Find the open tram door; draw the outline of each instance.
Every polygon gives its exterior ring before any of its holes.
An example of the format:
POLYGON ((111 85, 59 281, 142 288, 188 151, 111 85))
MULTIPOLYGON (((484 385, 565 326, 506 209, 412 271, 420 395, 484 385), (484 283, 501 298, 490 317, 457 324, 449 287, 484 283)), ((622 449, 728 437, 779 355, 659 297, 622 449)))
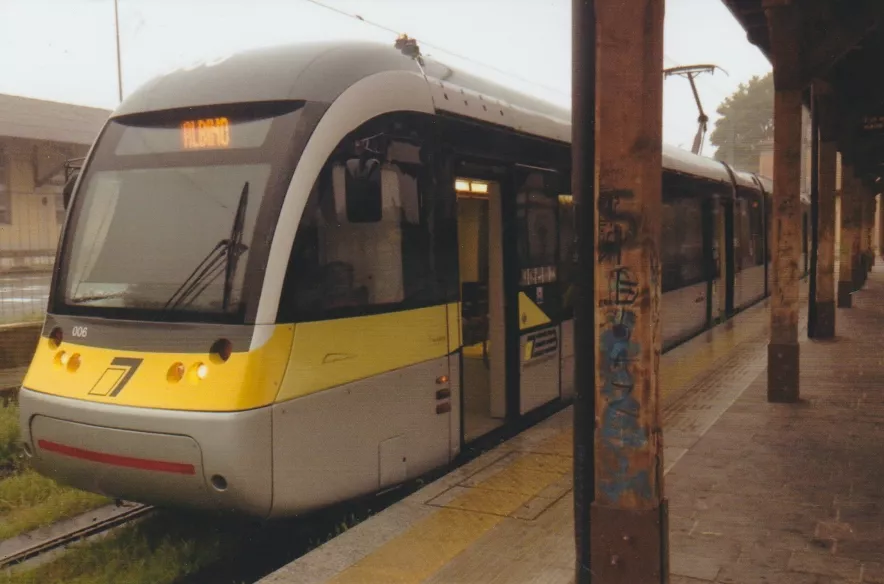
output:
POLYGON ((500 184, 495 181, 466 178, 456 178, 455 185, 457 201, 458 257, 461 306, 460 322, 462 345, 462 424, 464 441, 469 442, 503 425, 507 415, 506 350, 506 331, 504 309, 504 271, 502 198, 500 184))
POLYGON ((554 171, 519 165, 482 173, 482 167, 462 167, 456 179, 462 352, 462 421, 464 442, 469 442, 562 396, 561 372, 563 367, 573 366, 571 359, 564 362, 561 347, 563 290, 558 277, 560 204, 562 192, 568 192, 567 177, 554 171))

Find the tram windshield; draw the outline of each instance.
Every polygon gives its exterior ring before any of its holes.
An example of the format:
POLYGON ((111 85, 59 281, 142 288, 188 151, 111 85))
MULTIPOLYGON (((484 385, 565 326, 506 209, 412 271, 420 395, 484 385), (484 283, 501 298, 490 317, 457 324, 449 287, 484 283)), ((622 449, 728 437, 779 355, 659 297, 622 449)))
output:
POLYGON ((286 157, 273 151, 271 130, 276 117, 238 120, 217 116, 203 120, 164 120, 136 125, 111 122, 100 140, 93 161, 83 177, 74 199, 62 255, 62 271, 57 302, 67 311, 98 316, 146 312, 152 320, 180 320, 186 315, 202 320, 234 320, 244 312, 247 264, 259 229, 259 218, 264 200, 278 182, 274 173, 286 157))

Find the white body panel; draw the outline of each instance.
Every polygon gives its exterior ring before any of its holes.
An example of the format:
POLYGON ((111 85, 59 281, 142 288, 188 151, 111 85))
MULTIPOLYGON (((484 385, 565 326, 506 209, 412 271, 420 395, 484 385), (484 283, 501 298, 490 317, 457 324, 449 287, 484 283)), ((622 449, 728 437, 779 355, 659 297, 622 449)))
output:
POLYGON ((697 284, 663 294, 661 304, 661 322, 663 342, 664 347, 678 341, 682 340, 703 329, 707 323, 707 282, 702 282, 697 284))
POLYGON ((743 308, 761 299, 764 295, 764 264, 747 268, 735 274, 734 291, 734 306, 736 309, 743 308))
POLYGON ((559 327, 552 326, 520 336, 520 413, 524 414, 559 397, 560 393, 559 379, 561 370, 559 344, 559 327))
POLYGON ((418 476, 449 461, 451 420, 458 410, 437 414, 436 391, 449 386, 437 384, 437 378, 449 374, 449 360, 447 356, 278 404, 273 407, 273 516, 302 512, 379 490, 404 479, 418 476))

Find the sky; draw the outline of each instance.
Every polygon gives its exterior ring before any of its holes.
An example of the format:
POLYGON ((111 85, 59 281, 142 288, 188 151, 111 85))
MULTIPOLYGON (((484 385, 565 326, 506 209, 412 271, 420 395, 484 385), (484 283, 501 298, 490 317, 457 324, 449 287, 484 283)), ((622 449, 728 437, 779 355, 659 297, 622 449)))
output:
MULTIPOLYGON (((568 107, 570 103, 570 38, 571 0, 320 0, 332 8, 417 38, 426 54, 506 85, 568 107)), ((198 61, 253 48, 315 40, 362 39, 393 44, 394 34, 305 0, 118 0, 123 94, 127 94, 157 75, 198 61)), ((113 0, 0 0, 0 93, 113 109, 119 103, 113 0)), ((765 75, 772 68, 763 55, 746 40, 746 34, 720 0, 666 0, 664 67, 708 63, 726 69, 696 79, 710 122, 703 154, 714 154, 709 142, 719 103, 754 75, 765 75)), ((664 81, 664 142, 689 149, 697 128, 697 111, 687 79, 672 76, 664 81)))

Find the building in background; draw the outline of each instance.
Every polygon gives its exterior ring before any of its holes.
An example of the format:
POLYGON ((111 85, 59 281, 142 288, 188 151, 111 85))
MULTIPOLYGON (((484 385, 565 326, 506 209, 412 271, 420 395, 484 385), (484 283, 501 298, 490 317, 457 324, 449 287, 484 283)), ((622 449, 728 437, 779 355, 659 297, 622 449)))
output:
POLYGON ((65 177, 64 169, 66 160, 84 157, 110 114, 107 110, 0 94, 0 273, 47 270, 52 268, 60 229, 65 213, 61 194, 65 177))

